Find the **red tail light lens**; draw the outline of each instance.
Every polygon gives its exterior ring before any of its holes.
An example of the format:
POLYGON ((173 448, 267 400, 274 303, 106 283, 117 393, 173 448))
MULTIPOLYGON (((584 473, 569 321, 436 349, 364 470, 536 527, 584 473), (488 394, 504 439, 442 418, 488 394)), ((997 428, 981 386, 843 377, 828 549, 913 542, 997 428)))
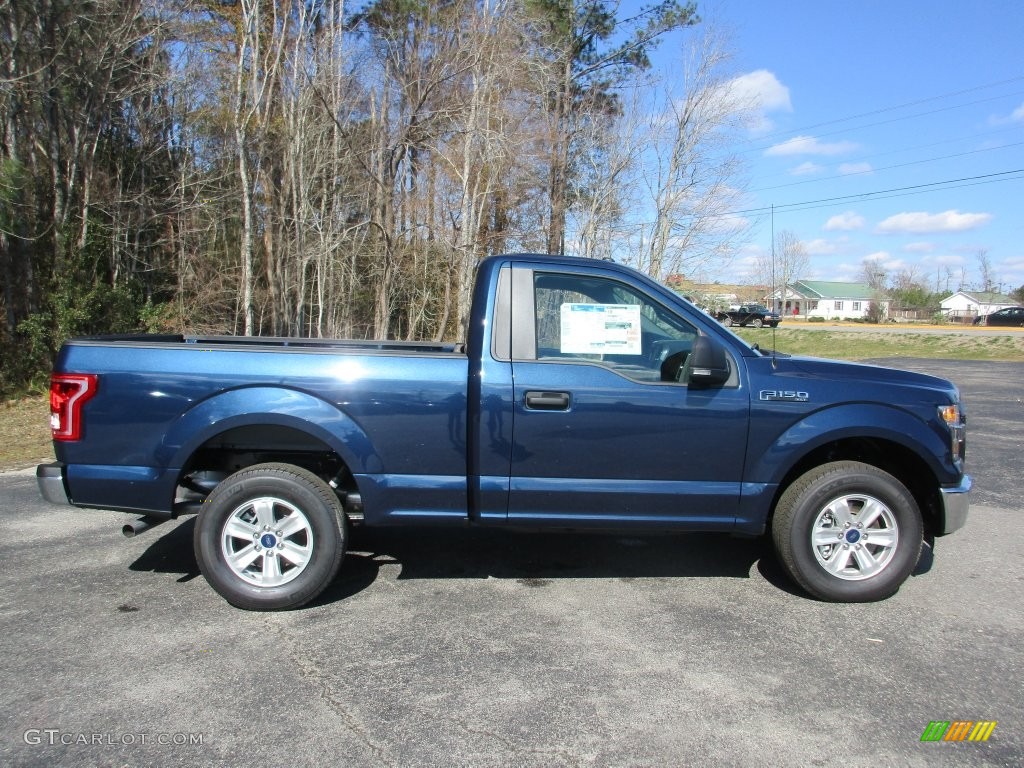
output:
POLYGON ((51 432, 54 440, 69 441, 80 440, 82 431, 82 406, 96 394, 98 378, 95 374, 54 374, 51 378, 50 396, 51 422, 51 432))

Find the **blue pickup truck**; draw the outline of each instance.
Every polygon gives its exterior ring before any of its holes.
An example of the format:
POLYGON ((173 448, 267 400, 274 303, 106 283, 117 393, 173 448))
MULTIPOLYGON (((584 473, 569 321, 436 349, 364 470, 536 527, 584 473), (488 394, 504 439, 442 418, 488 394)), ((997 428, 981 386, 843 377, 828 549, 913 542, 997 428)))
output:
POLYGON ((965 418, 957 389, 946 380, 892 369, 771 353, 748 344, 681 297, 634 270, 611 262, 525 254, 487 258, 479 268, 466 344, 444 344, 239 337, 142 336, 71 339, 59 353, 51 383, 51 422, 57 461, 37 468, 40 491, 52 502, 138 513, 126 534, 183 514, 197 513, 193 546, 205 579, 231 604, 254 611, 293 608, 312 600, 332 581, 341 565, 350 526, 428 525, 720 532, 771 537, 782 566, 805 591, 818 599, 851 602, 883 599, 895 593, 916 566, 924 538, 948 534, 965 524, 971 480, 964 472, 965 418))

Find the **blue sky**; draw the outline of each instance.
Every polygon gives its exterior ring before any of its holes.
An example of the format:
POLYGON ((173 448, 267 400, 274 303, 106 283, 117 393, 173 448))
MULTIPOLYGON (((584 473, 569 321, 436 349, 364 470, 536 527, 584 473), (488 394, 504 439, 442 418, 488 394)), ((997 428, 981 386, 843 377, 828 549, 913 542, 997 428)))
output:
MULTIPOLYGON (((793 0, 774 2, 751 0, 697 0, 698 14, 730 35, 737 83, 759 99, 758 117, 736 149, 747 162, 749 209, 775 205, 774 229, 793 231, 810 252, 810 279, 859 280, 866 259, 891 272, 911 270, 934 290, 979 285, 979 252, 987 254, 996 282, 1006 291, 1024 285, 1024 1, 982 0, 969 3, 940 0, 793 0)), ((708 276, 733 280, 743 275, 758 250, 770 249, 771 222, 767 216, 752 215, 755 226, 747 243, 725 274, 708 276)), ((656 57, 656 66, 666 63, 679 42, 665 40, 656 57)), ((622 10, 639 4, 625 1, 622 10)))

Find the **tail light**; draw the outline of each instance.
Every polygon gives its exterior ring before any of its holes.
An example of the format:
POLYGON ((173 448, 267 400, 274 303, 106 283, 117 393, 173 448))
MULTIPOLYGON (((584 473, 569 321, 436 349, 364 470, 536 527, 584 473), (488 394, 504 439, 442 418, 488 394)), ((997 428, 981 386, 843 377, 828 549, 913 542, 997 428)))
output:
POLYGON ((51 377, 50 398, 50 421, 53 440, 68 441, 80 440, 82 432, 82 406, 96 394, 98 379, 96 374, 55 374, 51 377))

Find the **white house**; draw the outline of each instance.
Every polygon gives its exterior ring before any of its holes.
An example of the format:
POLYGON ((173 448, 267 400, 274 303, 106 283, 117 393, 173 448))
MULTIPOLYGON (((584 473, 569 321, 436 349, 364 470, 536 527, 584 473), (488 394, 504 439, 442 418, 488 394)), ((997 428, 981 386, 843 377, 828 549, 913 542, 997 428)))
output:
POLYGON ((972 318, 981 315, 989 314, 1005 307, 1017 306, 1015 302, 1008 296, 993 292, 971 291, 959 291, 940 302, 942 312, 952 319, 972 318))
POLYGON ((882 317, 889 317, 889 299, 882 297, 867 284, 828 281, 798 280, 777 291, 769 297, 773 304, 773 309, 784 317, 820 317, 833 320, 845 320, 862 319, 868 316, 869 309, 872 303, 880 305, 882 317))

